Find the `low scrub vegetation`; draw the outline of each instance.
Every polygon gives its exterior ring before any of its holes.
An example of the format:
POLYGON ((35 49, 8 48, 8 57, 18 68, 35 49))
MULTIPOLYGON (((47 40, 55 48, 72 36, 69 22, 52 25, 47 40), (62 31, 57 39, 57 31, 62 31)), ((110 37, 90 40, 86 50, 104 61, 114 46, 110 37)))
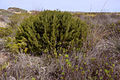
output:
POLYGON ((8 36, 11 32, 12 31, 8 28, 6 28, 0 27, 0 38, 2 38, 8 36))
POLYGON ((11 34, 11 35, 6 37, 6 46, 12 53, 13 54, 9 54, 9 58, 7 62, 3 64, 0 71, 1 73, 0 79, 4 80, 4 79, 8 80, 12 79, 33 80, 119 80, 120 78, 120 59, 119 61, 120 55, 120 28, 119 19, 115 19, 119 16, 116 17, 108 13, 106 15, 102 14, 102 15, 95 13, 94 12, 95 17, 83 16, 91 13, 86 13, 83 15, 81 14, 74 15, 68 12, 52 11, 44 11, 30 16, 29 18, 25 17, 25 18, 21 23, 17 24, 19 22, 13 20, 13 24, 15 21, 15 25, 11 24, 13 27, 16 26, 13 30, 17 32, 11 34), (112 18, 112 20, 109 19, 112 18), (106 23, 104 22, 107 21, 106 23))

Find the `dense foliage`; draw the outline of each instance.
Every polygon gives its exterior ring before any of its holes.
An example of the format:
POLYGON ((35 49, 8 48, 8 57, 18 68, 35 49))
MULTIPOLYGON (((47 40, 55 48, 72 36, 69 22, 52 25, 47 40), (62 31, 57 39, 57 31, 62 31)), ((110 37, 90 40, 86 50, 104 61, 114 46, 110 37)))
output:
POLYGON ((2 38, 8 36, 11 32, 12 31, 8 28, 6 28, 0 27, 0 38, 2 38))
POLYGON ((20 26, 16 35, 16 39, 17 43, 21 43, 25 42, 27 45, 23 48, 27 48, 29 52, 37 54, 45 52, 46 53, 59 53, 64 50, 65 52, 67 48, 68 49, 71 50, 75 49, 79 50, 82 45, 82 41, 85 39, 87 32, 87 24, 79 19, 80 18, 73 17, 70 13, 66 12, 54 11, 44 11, 35 16, 31 16, 30 18, 24 20, 20 26))

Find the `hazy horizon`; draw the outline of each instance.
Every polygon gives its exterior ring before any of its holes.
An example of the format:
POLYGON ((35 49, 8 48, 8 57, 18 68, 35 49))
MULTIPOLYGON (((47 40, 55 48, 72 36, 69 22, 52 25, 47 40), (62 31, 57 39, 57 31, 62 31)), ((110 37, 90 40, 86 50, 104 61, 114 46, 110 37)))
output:
POLYGON ((65 0, 65 1, 63 0, 59 1, 53 0, 49 1, 51 0, 18 0, 20 1, 16 0, 0 0, 0 9, 6 9, 10 7, 15 7, 24 9, 29 10, 48 10, 46 9, 51 10, 58 10, 56 9, 63 11, 72 11, 87 12, 120 12, 120 4, 119 6, 120 0, 113 0, 115 1, 111 0, 86 0, 82 1, 78 0, 65 0))

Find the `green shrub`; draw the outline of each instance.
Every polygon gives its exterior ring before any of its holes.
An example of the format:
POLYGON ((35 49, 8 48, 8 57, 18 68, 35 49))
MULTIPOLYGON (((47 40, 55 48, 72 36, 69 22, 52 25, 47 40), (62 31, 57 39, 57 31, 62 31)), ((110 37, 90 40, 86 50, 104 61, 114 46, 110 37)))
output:
POLYGON ((82 45, 82 41, 85 40, 86 34, 87 36, 87 24, 79 19, 80 18, 74 17, 69 13, 68 12, 52 11, 44 11, 42 12, 41 12, 37 15, 29 17, 29 18, 24 20, 21 24, 16 35, 16 43, 17 43, 25 42, 27 44, 26 48, 28 48, 28 52, 36 54, 47 53, 51 54, 56 53, 60 53, 61 49, 62 50, 68 51, 66 49, 72 50, 75 49, 79 50, 82 45))
POLYGON ((8 28, 6 28, 0 27, 0 38, 2 38, 8 36, 11 32, 12 31, 8 28))

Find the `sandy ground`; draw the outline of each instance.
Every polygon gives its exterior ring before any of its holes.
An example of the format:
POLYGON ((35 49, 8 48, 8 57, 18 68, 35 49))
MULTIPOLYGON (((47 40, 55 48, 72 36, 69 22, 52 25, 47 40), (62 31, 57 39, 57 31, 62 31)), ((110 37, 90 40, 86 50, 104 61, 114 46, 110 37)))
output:
POLYGON ((8 58, 4 53, 5 52, 0 52, 0 65, 6 62, 8 58))

